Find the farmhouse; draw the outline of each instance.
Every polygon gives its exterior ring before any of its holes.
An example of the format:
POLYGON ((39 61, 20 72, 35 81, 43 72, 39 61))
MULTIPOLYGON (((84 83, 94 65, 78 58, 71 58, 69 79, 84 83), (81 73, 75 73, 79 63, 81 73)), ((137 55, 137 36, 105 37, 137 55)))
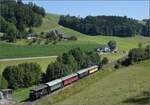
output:
POLYGON ((106 45, 103 45, 97 48, 96 49, 97 52, 106 52, 104 53, 108 52, 112 52, 111 51, 110 47, 106 45))
POLYGON ((117 48, 113 49, 112 49, 107 45, 101 45, 100 47, 96 48, 96 51, 102 53, 115 53, 119 50, 117 48))
POLYGON ((28 33, 27 38, 29 40, 38 38, 37 37, 37 33, 34 32, 29 34, 28 33))
POLYGON ((47 32, 46 38, 48 38, 52 40, 60 39, 63 40, 68 40, 70 37, 65 36, 64 33, 61 32, 57 30, 53 30, 49 32, 47 32))

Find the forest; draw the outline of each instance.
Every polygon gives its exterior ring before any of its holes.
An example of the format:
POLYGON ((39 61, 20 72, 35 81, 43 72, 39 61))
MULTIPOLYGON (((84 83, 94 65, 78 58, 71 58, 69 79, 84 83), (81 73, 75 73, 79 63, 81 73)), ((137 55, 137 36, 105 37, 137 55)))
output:
POLYGON ((21 0, 0 0, 0 6, 1 4, 0 13, 0 22, 1 26, 0 27, 0 32, 1 32, 5 33, 3 38, 8 40, 9 42, 13 42, 17 39, 21 38, 25 38, 27 33, 27 28, 36 27, 40 26, 42 23, 42 16, 43 18, 46 14, 44 8, 37 6, 37 5, 30 2, 28 4, 24 4, 21 0))
POLYGON ((150 36, 149 28, 150 20, 146 19, 144 19, 143 23, 141 23, 137 20, 130 18, 129 18, 125 16, 124 17, 118 16, 87 16, 84 18, 78 17, 67 15, 63 15, 61 16, 60 17, 59 24, 65 27, 67 27, 75 30, 85 34, 92 35, 102 35, 111 36, 128 37, 138 35, 150 36))

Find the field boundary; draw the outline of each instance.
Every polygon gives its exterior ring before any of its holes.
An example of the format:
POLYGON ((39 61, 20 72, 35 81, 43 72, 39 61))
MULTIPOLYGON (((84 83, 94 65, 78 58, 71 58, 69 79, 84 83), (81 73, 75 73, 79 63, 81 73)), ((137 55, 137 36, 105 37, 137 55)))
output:
POLYGON ((56 58, 58 56, 43 56, 39 57, 29 57, 17 58, 10 58, 4 59, 0 59, 0 63, 2 61, 10 61, 23 60, 27 60, 34 59, 38 59, 51 58, 56 58))

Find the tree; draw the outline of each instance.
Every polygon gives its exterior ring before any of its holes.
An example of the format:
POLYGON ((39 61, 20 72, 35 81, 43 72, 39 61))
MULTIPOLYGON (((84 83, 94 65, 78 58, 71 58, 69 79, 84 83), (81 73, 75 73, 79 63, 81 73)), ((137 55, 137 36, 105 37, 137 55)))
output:
POLYGON ((150 38, 150 19, 146 19, 148 20, 145 20, 146 24, 142 26, 142 29, 141 34, 145 36, 149 36, 150 38))
POLYGON ((128 56, 130 63, 131 64, 133 64, 140 61, 144 60, 146 58, 145 54, 145 50, 141 48, 134 48, 130 50, 128 56))
POLYGON ((150 45, 147 45, 145 49, 145 54, 146 58, 150 59, 150 45))
POLYGON ((2 76, 0 74, 0 89, 7 89, 8 85, 8 83, 6 79, 2 76))
POLYGON ((69 27, 70 28, 78 31, 82 33, 84 33, 88 35, 107 35, 123 37, 129 37, 133 36, 137 34, 141 34, 142 26, 142 24, 138 22, 138 20, 133 19, 125 17, 117 16, 87 16, 84 18, 77 17, 73 16, 67 15, 66 16, 62 15, 59 20, 59 24, 65 27, 69 27))
POLYGON ((8 87, 11 88, 16 89, 22 87, 27 87, 38 84, 41 80, 41 74, 42 74, 40 66, 36 63, 22 63, 24 64, 20 64, 15 66, 8 66, 4 69, 3 73, 3 77, 8 81, 8 87))
POLYGON ((28 33, 33 33, 34 32, 33 28, 29 28, 28 33))
POLYGON ((67 75, 69 70, 68 70, 67 66, 66 66, 63 64, 59 62, 56 62, 49 64, 47 68, 45 77, 45 81, 48 81, 46 82, 53 80, 64 76, 67 75))
POLYGON ((101 60, 99 55, 95 52, 91 51, 90 52, 86 52, 82 50, 79 48, 74 48, 67 52, 57 57, 56 62, 52 63, 49 64, 47 68, 45 76, 44 81, 48 81, 47 82, 61 77, 64 76, 68 75, 75 72, 80 69, 86 68, 90 66, 97 65, 101 64, 101 60))
POLYGON ((1 0, 0 3, 1 3, 0 14, 0 23, 2 23, 0 31, 3 32, 7 33, 7 34, 9 37, 9 41, 14 42, 15 40, 16 39, 21 38, 25 38, 26 30, 26 28, 31 27, 37 27, 41 25, 42 23, 42 17, 45 16, 45 10, 41 7, 36 6, 38 5, 33 5, 33 7, 32 8, 29 4, 25 4, 21 1, 23 0, 1 0), (17 34, 15 36, 14 33, 16 31, 11 31, 13 30, 17 30, 17 34))
POLYGON ((14 24, 10 23, 9 25, 8 23, 8 27, 6 31, 7 35, 6 33, 7 36, 5 37, 7 38, 9 42, 15 42, 17 34, 17 30, 14 24))
POLYGON ((108 63, 109 61, 107 57, 104 57, 102 60, 102 64, 104 65, 108 63))
POLYGON ((140 48, 142 48, 142 43, 139 43, 138 46, 140 48))
POLYGON ((112 51, 113 50, 116 49, 117 44, 116 41, 112 40, 111 39, 108 43, 108 45, 112 51))
POLYGON ((57 61, 66 65, 67 65, 71 72, 72 71, 76 71, 78 69, 78 65, 74 57, 69 53, 63 53, 61 57, 60 55, 57 59, 57 61))

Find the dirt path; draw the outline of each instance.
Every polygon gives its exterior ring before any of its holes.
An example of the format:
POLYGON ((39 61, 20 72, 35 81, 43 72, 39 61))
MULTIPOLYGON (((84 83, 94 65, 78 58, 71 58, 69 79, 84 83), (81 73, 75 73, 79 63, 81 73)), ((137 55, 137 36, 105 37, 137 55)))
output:
POLYGON ((34 59, 38 59, 51 58, 56 58, 58 56, 43 56, 41 57, 30 57, 18 58, 12 58, 4 59, 0 59, 0 61, 10 61, 23 60, 27 60, 34 59))

